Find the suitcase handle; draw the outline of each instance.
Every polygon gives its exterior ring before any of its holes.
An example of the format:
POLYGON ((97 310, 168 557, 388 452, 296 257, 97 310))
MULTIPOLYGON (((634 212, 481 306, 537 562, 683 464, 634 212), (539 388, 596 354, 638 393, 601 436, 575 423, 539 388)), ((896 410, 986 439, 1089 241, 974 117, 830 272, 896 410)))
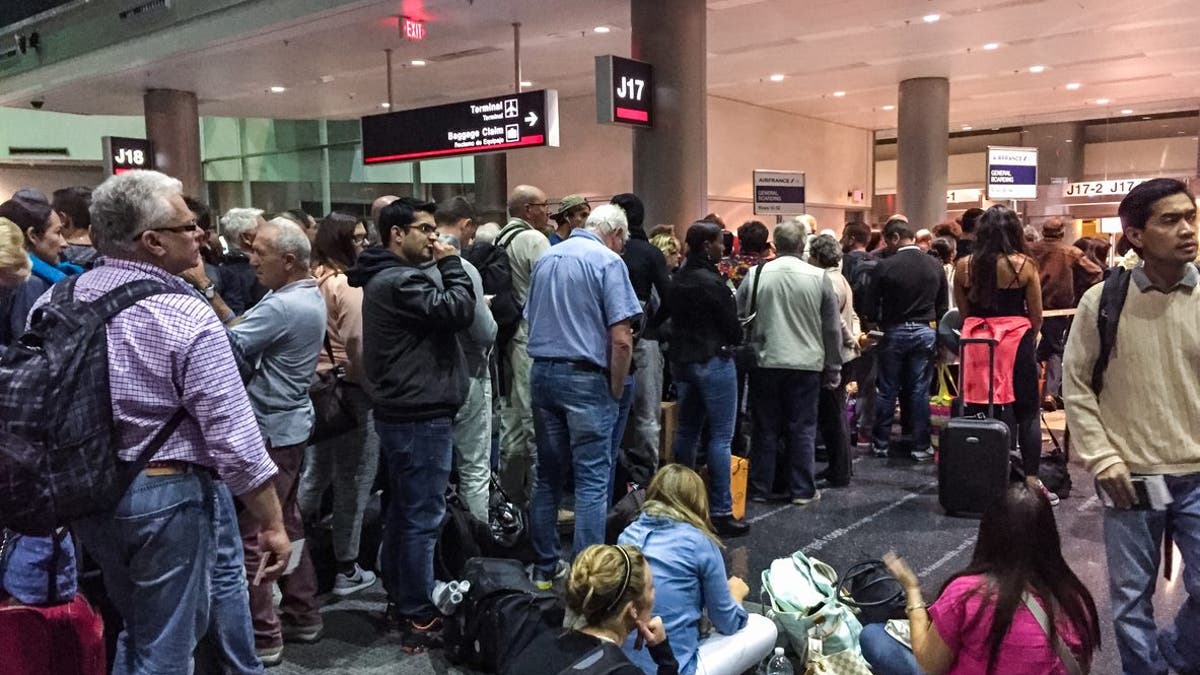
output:
POLYGON ((999 341, 994 338, 968 338, 960 338, 960 386, 965 393, 965 346, 972 344, 983 344, 988 346, 989 377, 988 388, 988 417, 995 418, 994 404, 995 388, 995 352, 999 341))

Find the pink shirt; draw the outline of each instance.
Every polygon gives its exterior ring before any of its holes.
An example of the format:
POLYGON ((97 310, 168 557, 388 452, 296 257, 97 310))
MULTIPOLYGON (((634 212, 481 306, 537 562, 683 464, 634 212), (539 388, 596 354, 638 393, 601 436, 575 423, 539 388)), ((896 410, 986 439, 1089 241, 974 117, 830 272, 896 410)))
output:
MULTIPOLYGON (((987 582, 985 577, 976 575, 957 578, 951 583, 929 610, 934 627, 950 649, 957 657, 947 675, 986 675, 989 655, 988 635, 992 625, 993 605, 985 600, 988 593, 979 586, 987 582)), ((1067 671, 1053 650, 1048 638, 1024 604, 1018 604, 1008 634, 1004 637, 993 673, 1020 673, 1024 675, 1067 675, 1067 671)), ((1082 650, 1082 641, 1076 631, 1060 612, 1057 618, 1057 630, 1078 660, 1082 650)))

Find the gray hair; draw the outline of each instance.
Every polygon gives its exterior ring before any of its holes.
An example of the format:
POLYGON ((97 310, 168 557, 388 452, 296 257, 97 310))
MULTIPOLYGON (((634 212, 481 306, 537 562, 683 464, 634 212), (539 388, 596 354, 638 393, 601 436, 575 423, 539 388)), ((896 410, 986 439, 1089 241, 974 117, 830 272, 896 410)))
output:
POLYGON ((498 236, 501 229, 498 223, 494 222, 488 222, 478 227, 475 234, 475 241, 488 244, 493 243, 498 236))
POLYGON ((527 185, 518 185, 513 190, 509 197, 507 204, 507 211, 509 216, 515 217, 523 207, 538 201, 540 189, 527 185))
POLYGON ((796 219, 786 220, 775 227, 774 232, 774 241, 777 252, 781 254, 802 254, 806 237, 806 226, 796 219))
POLYGON ((144 231, 169 225, 176 214, 169 198, 183 193, 181 181, 156 171, 144 170, 131 170, 108 178, 93 191, 89 213, 91 217, 92 236, 97 249, 103 254, 119 257, 132 251, 134 239, 144 231))
POLYGON ((311 253, 311 244, 306 234, 302 228, 289 218, 278 216, 267 222, 267 226, 275 228, 278 232, 274 242, 274 249, 281 255, 293 254, 298 262, 305 268, 310 267, 311 253))
POLYGON ((809 258, 812 263, 819 267, 827 269, 836 267, 842 259, 841 245, 833 235, 823 234, 814 238, 809 245, 809 258))
POLYGON ((242 235, 255 229, 258 225, 258 218, 263 215, 263 210, 254 208, 231 208, 220 218, 221 232, 225 237, 226 242, 231 249, 241 250, 241 239, 242 235))
POLYGON ((624 210, 620 206, 613 204, 603 204, 598 206, 590 213, 582 228, 600 235, 619 234, 623 243, 629 239, 629 227, 627 217, 624 210))

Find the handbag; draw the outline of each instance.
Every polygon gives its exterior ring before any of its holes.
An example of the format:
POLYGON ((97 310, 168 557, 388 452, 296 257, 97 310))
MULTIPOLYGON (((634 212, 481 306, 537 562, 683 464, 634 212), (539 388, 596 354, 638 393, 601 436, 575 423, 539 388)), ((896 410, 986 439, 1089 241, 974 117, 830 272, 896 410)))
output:
POLYGON ((906 618, 906 599, 903 587, 880 560, 867 560, 854 565, 844 572, 838 582, 837 588, 838 596, 843 602, 858 610, 859 621, 864 624, 882 623, 892 619, 906 618))
POLYGON ((324 349, 334 367, 329 370, 315 374, 309 392, 314 411, 314 422, 310 442, 317 442, 337 436, 357 428, 358 422, 349 400, 349 393, 345 382, 346 372, 345 367, 334 359, 331 343, 326 332, 324 340, 324 349))
POLYGON ((735 362, 739 372, 745 372, 758 367, 758 345, 755 344, 753 327, 756 316, 758 288, 763 268, 767 261, 761 261, 755 268, 755 276, 752 286, 750 303, 747 314, 739 318, 743 330, 742 344, 735 348, 735 362))
POLYGON ((931 447, 936 451, 939 447, 940 430, 948 423, 952 416, 952 403, 957 393, 956 389, 953 385, 953 379, 948 365, 944 363, 937 363, 938 391, 930 400, 930 437, 931 447))
POLYGON ((787 637, 794 651, 800 654, 807 653, 810 628, 819 624, 824 651, 831 656, 847 650, 861 658, 859 644, 862 625, 851 608, 836 596, 837 572, 827 564, 798 551, 789 557, 775 560, 769 569, 762 573, 763 604, 768 608, 766 615, 774 620, 787 637))

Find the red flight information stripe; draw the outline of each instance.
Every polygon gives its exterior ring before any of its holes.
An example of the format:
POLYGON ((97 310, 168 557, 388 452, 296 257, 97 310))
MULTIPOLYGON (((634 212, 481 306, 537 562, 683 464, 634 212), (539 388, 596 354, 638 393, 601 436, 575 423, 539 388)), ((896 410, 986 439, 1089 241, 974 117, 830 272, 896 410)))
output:
POLYGON ((487 152, 511 148, 538 146, 544 144, 544 134, 525 136, 518 141, 488 146, 474 146, 462 148, 455 148, 404 154, 399 154, 365 158, 363 163, 375 163, 419 158, 487 152))
POLYGON ((621 107, 615 107, 615 115, 617 118, 641 122, 649 122, 649 113, 646 111, 637 110, 621 107))

